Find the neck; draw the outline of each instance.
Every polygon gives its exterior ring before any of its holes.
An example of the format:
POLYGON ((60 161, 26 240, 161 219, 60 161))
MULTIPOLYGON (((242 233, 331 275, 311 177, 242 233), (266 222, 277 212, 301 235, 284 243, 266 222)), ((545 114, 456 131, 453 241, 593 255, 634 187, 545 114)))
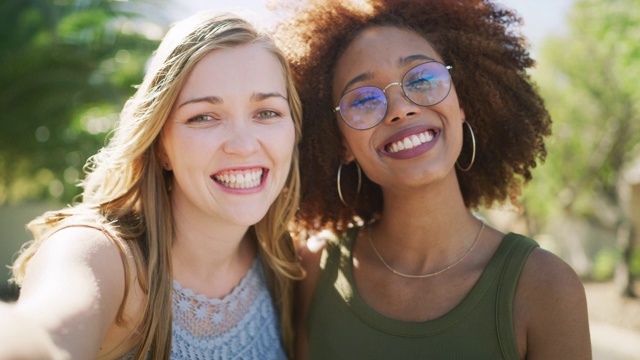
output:
POLYGON ((416 232, 436 235, 440 233, 445 235, 454 230, 451 225, 455 224, 460 225, 462 221, 473 221, 470 211, 465 205, 455 173, 452 171, 446 179, 422 187, 403 189, 383 189, 384 205, 382 217, 378 222, 379 226, 399 234, 405 235, 406 239, 411 239, 416 232))
POLYGON ((401 191, 383 189, 384 209, 381 219, 374 224, 371 230, 372 239, 379 251, 390 264, 406 264, 405 268, 406 272, 415 274, 428 273, 442 269, 458 259, 472 246, 481 225, 465 206, 454 171, 452 173, 453 180, 449 179, 416 189, 401 191))
POLYGON ((253 262, 257 252, 256 244, 248 233, 248 227, 221 222, 216 222, 211 218, 200 218, 191 214, 187 215, 174 210, 174 237, 171 251, 173 272, 174 277, 181 285, 201 294, 216 298, 226 295, 240 282, 253 262))

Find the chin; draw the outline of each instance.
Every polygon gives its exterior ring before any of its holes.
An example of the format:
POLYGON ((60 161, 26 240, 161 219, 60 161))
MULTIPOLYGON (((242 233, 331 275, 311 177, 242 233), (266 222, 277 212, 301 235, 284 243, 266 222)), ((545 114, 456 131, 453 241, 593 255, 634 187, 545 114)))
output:
POLYGON ((241 226, 245 226, 249 227, 254 225, 261 221, 266 215, 267 211, 259 213, 260 212, 254 212, 250 213, 246 212, 238 214, 232 214, 229 220, 234 223, 241 226))

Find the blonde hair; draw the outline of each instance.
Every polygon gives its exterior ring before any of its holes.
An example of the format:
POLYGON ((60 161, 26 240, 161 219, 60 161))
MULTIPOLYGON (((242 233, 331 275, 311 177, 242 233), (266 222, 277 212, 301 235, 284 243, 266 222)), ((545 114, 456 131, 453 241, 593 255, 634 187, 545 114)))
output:
MULTIPOLYGON (((127 102, 121 114, 120 121, 108 145, 87 161, 82 203, 66 209, 46 213, 28 225, 35 239, 25 245, 13 266, 13 280, 21 285, 29 261, 48 236, 64 227, 73 226, 97 226, 110 236, 121 250, 126 276, 124 300, 128 294, 130 273, 124 253, 129 248, 135 260, 140 285, 147 296, 135 358, 144 359, 148 353, 152 359, 169 359, 171 343, 171 314, 172 274, 170 253, 173 233, 172 217, 168 192, 171 181, 171 174, 163 171, 157 154, 160 132, 189 73, 200 59, 212 51, 253 43, 259 44, 271 52, 280 62, 286 82, 288 100, 295 126, 295 144, 290 171, 285 187, 262 220, 250 228, 250 232, 258 243, 272 295, 279 313, 283 344, 289 355, 293 354, 294 339, 293 320, 293 281, 303 277, 303 272, 296 259, 288 228, 299 203, 300 179, 298 171, 298 145, 301 135, 302 108, 291 77, 287 60, 268 36, 259 32, 248 22, 231 14, 215 14, 207 12, 195 15, 172 26, 155 53, 145 77, 134 96, 127 102)), ((115 321, 122 323, 124 299, 115 321)))

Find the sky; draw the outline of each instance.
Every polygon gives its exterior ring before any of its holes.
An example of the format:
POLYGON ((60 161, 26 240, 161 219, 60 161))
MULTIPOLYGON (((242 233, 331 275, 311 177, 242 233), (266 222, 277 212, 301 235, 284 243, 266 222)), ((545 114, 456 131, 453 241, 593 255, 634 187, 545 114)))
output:
MULTIPOLYGON (((558 35, 566 31, 565 17, 575 0, 494 0, 515 10, 524 20, 523 33, 531 45, 531 51, 535 54, 546 37, 553 34, 558 35)), ((171 14, 172 20, 180 20, 198 11, 212 9, 237 12, 252 21, 260 23, 271 16, 267 8, 268 0, 182 0, 171 14)), ((268 20, 260 25, 269 26, 268 20)))

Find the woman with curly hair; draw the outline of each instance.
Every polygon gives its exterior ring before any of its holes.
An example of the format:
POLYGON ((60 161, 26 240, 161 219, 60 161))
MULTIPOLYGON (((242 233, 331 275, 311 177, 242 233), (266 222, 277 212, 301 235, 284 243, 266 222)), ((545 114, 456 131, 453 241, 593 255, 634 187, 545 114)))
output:
POLYGON ((556 256, 539 248, 533 240, 514 233, 503 234, 473 215, 472 208, 517 200, 522 185, 531 179, 531 170, 546 154, 543 138, 550 134, 550 118, 526 71, 533 63, 517 30, 519 19, 510 9, 483 0, 375 0, 354 2, 310 1, 293 5, 292 15, 277 26, 276 37, 289 59, 305 113, 301 149, 302 199, 297 219, 302 233, 313 235, 299 251, 308 277, 299 285, 299 357, 315 359, 590 359, 590 342, 584 289, 574 271, 556 256), (338 237, 324 236, 324 229, 331 229, 338 237))
POLYGON ((270 39, 244 20, 230 14, 200 13, 173 26, 161 43, 136 94, 127 102, 110 143, 90 161, 81 204, 46 214, 29 225, 36 239, 25 248, 13 266, 14 278, 22 287, 17 304, 0 304, 0 358, 147 359, 282 359, 293 353, 293 280, 303 277, 287 227, 299 203, 299 185, 297 143, 300 137, 301 108, 285 58, 270 39))

